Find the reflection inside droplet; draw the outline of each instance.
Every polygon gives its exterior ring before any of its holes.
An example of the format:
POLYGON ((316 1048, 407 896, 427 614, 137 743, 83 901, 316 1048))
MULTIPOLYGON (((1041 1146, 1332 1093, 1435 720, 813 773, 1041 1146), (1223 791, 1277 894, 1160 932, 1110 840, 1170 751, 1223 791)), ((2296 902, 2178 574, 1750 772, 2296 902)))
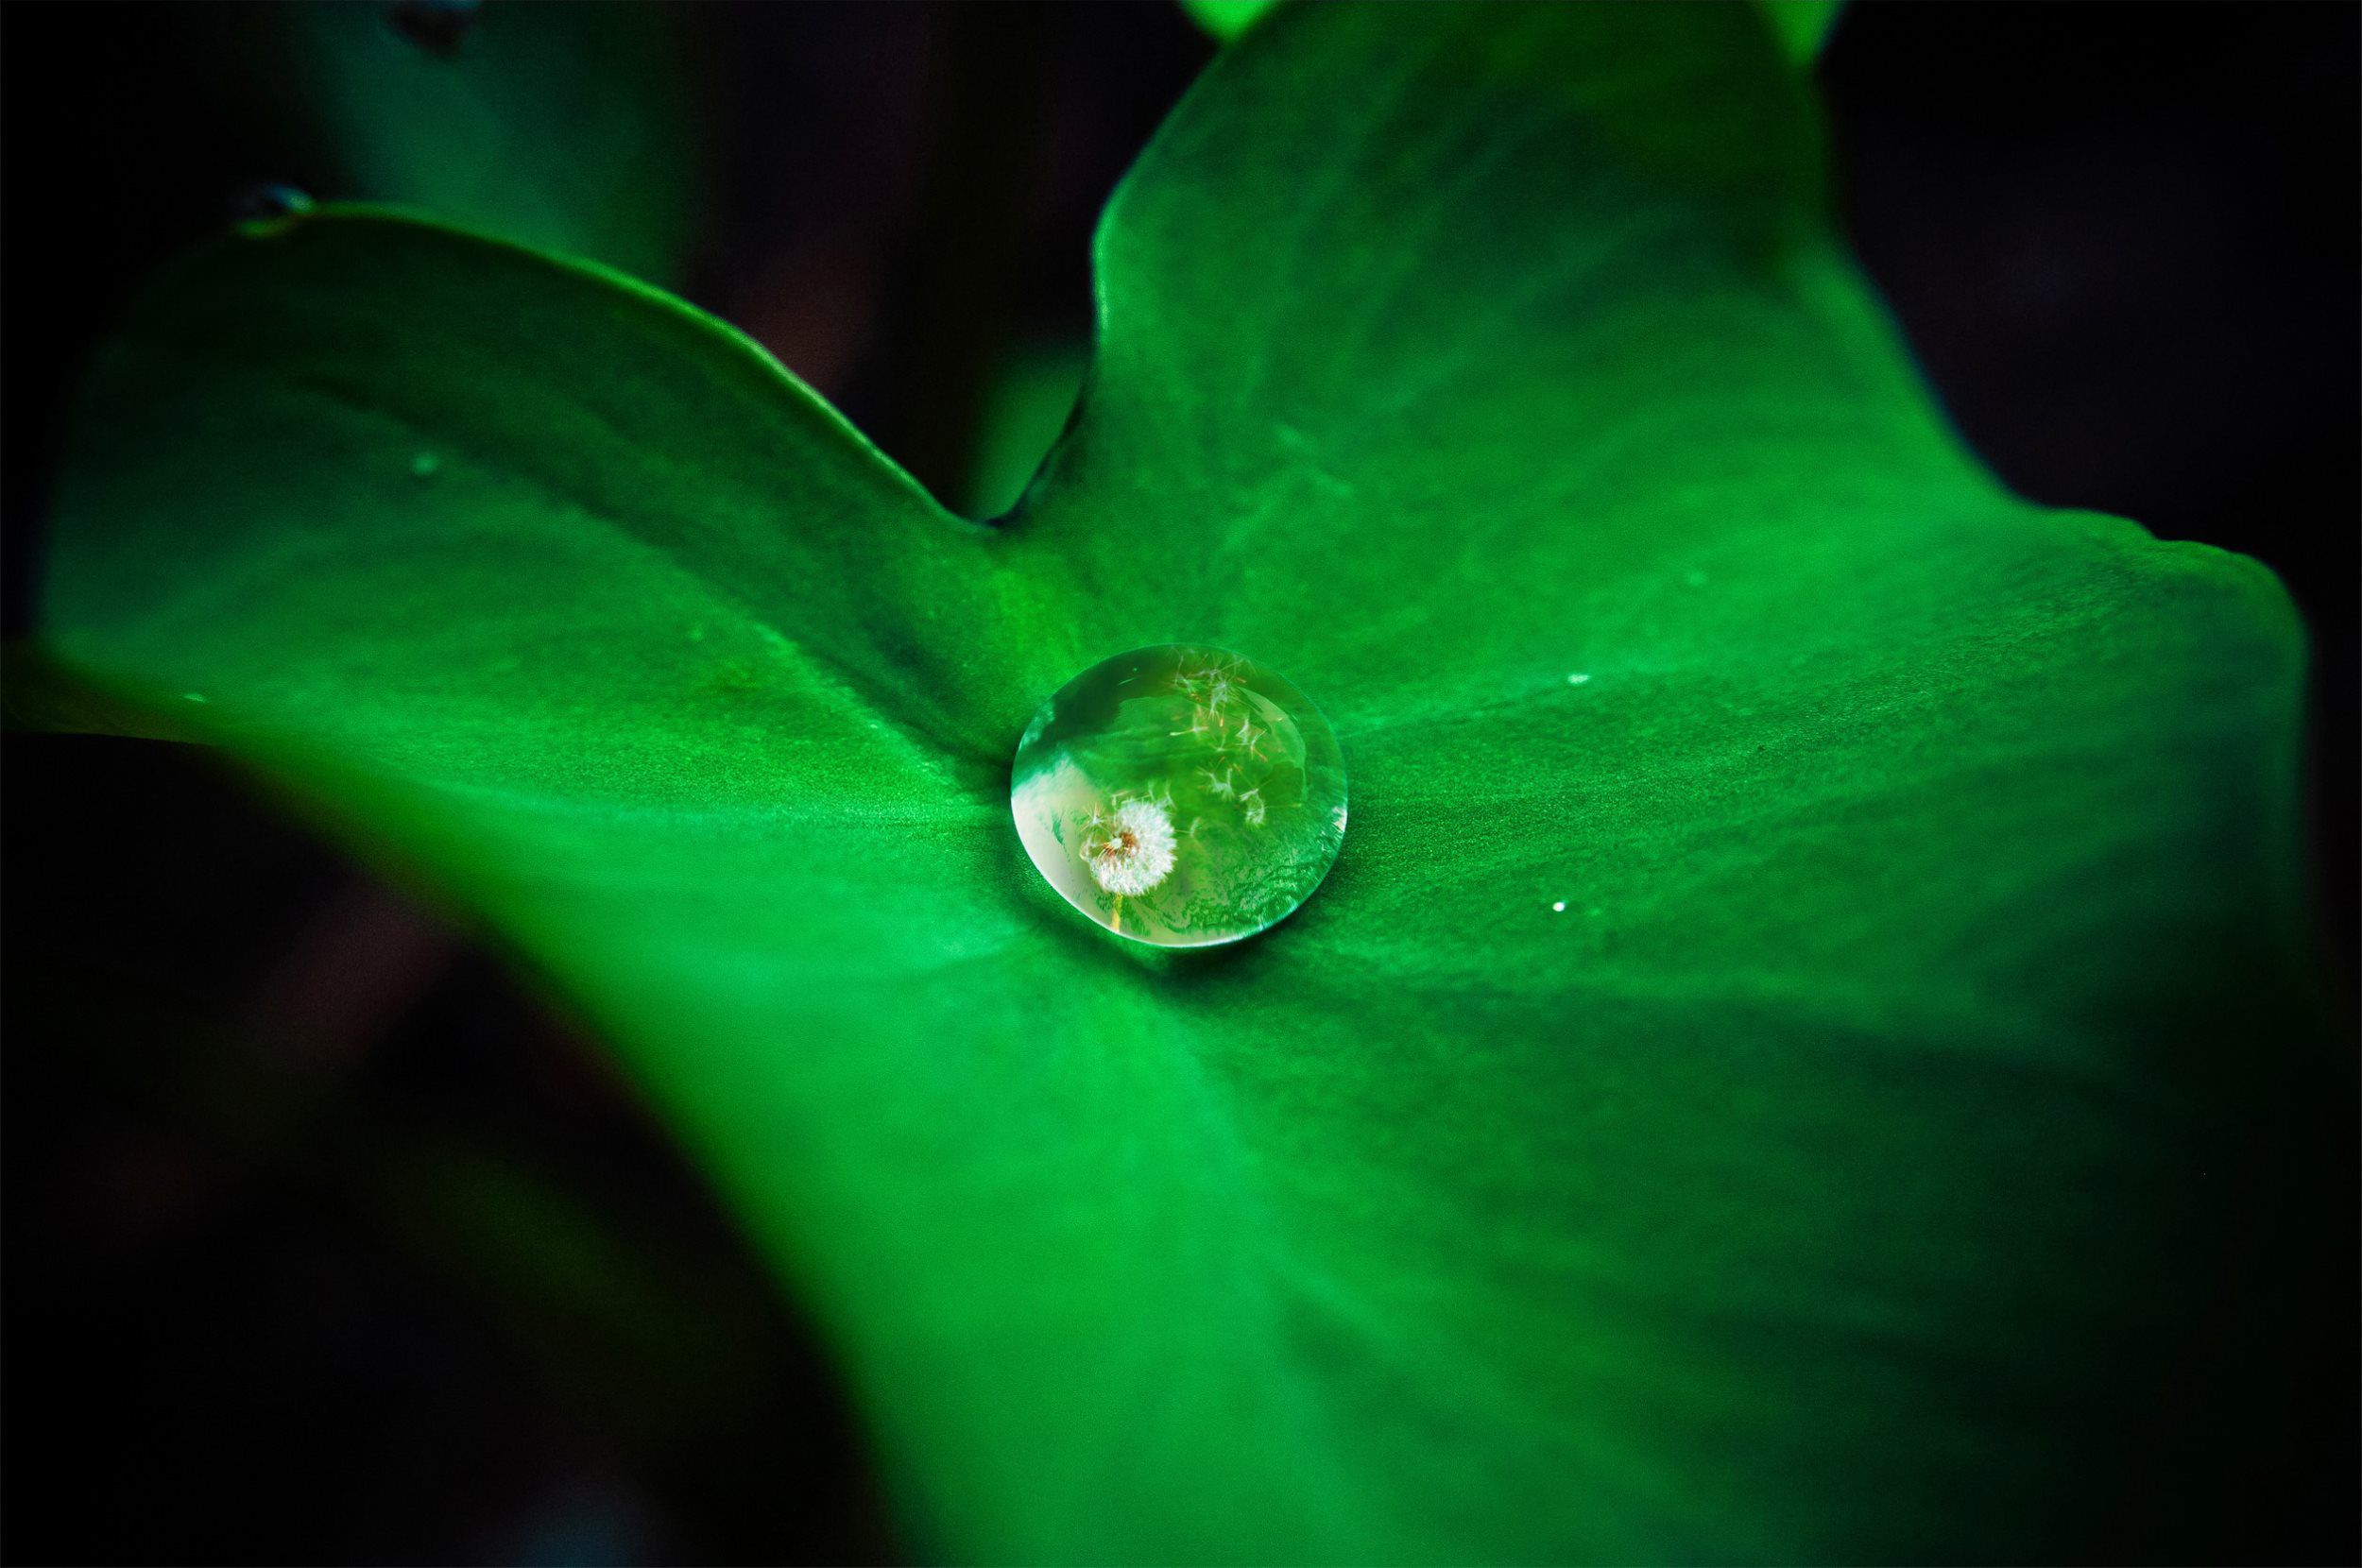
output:
POLYGON ((1199 946, 1234 941, 1265 929, 1302 905, 1338 856, 1346 819, 1345 775, 1335 734, 1305 695, 1273 671, 1218 648, 1177 644, 1138 649, 1094 665, 1062 688, 1037 712, 1019 743, 1012 774, 1012 809, 1020 837, 1038 870, 1072 906, 1121 935, 1160 946, 1199 946))

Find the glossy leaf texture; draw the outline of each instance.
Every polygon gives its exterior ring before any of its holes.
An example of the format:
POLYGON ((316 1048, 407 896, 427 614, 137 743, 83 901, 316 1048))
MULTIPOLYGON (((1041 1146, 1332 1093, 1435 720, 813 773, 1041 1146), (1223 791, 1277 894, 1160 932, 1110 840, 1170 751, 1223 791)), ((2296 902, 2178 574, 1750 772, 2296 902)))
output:
POLYGON ((2252 563, 2007 496, 1948 435, 1827 227, 1813 108, 1767 27, 1737 7, 1318 7, 1278 10, 1223 54, 1115 196, 1096 242, 1102 342, 1078 418, 1003 528, 952 519, 745 340, 599 270, 366 212, 309 217, 223 241, 160 282, 98 365, 82 405, 46 595, 53 649, 87 677, 227 745, 374 853, 467 907, 596 1018, 833 1337, 920 1548, 985 1560, 1620 1561, 2222 1556, 2303 1487, 2323 1355, 2348 1301, 2339 1120, 2352 1082, 2319 1022, 2298 893, 2292 799, 2303 639, 2279 586, 2252 563), (1089 928, 1032 873, 1008 821, 1008 757, 1040 697, 1111 652, 1185 639, 1233 647, 1288 674, 1338 723, 1353 781, 1352 830, 1322 893, 1264 939, 1214 955, 1150 956, 1089 928))

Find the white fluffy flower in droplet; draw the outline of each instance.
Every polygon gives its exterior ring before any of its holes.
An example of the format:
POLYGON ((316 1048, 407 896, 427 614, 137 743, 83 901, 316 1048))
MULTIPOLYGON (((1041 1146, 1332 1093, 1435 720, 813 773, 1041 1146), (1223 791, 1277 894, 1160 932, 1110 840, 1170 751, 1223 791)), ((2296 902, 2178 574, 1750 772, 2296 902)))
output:
POLYGON ((1175 835, 1168 810, 1156 800, 1136 799, 1125 803, 1100 823, 1083 846, 1083 856, 1096 881, 1107 891, 1123 895, 1144 894, 1163 881, 1174 866, 1175 835))

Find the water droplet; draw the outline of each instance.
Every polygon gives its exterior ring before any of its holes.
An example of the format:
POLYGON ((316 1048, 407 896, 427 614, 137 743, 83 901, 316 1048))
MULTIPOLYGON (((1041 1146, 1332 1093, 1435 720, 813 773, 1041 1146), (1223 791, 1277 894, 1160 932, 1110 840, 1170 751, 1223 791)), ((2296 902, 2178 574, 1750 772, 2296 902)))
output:
POLYGON ((1557 900, 1552 903, 1551 908, 1554 912, 1565 912, 1567 907, 1566 900, 1557 900))
POLYGON ((232 217, 238 222, 265 223, 304 215, 314 210, 315 200, 300 188, 284 183, 265 182, 248 186, 238 192, 231 204, 232 217))
POLYGON ((1272 670, 1217 648, 1176 644, 1137 649, 1096 664, 1061 688, 1036 713, 1019 743, 1012 772, 1012 809, 1020 838, 1037 869, 1070 904, 1112 931, 1157 946, 1202 946, 1247 938, 1285 917, 1310 896, 1336 859, 1344 832, 1346 782, 1341 749, 1327 722, 1298 690, 1272 670))
POLYGON ((455 58, 465 38, 479 18, 481 0, 402 0, 388 9, 387 19, 394 30, 422 50, 442 59, 455 58))

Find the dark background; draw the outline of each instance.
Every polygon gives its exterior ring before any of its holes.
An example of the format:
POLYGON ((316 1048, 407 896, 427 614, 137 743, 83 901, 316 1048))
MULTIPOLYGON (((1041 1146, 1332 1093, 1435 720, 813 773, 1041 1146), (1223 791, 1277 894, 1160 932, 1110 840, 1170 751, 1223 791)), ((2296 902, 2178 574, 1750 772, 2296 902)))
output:
MULTIPOLYGON (((10 1560, 875 1559, 900 1555, 829 1366, 704 1191, 579 1033, 440 921, 279 818, 208 758, 164 744, 12 733, 0 747, 5 869, 0 1548, 10 1560)), ((2312 807, 2326 947, 2350 994, 2354 930, 2357 443, 2357 9, 2350 5, 1915 6, 1870 3, 1845 17, 1823 63, 1847 214, 1862 255, 1969 438, 2016 489, 2259 555, 2289 582, 2316 636, 2312 807)), ((956 474, 985 366, 1014 340, 1077 337, 1087 328, 1087 239, 1099 201, 1213 48, 1169 7, 711 6, 686 15, 705 74, 718 182, 690 294, 754 332, 926 479, 956 474)), ((221 223, 247 189, 293 171, 237 108, 241 84, 192 68, 176 22, 146 7, 13 4, 0 11, 0 468, 8 633, 23 634, 62 395, 112 313, 161 259, 221 223)), ((2325 1451, 2319 1516, 2298 1532, 2352 1559, 2355 1497, 2338 1455, 2325 1451)))

